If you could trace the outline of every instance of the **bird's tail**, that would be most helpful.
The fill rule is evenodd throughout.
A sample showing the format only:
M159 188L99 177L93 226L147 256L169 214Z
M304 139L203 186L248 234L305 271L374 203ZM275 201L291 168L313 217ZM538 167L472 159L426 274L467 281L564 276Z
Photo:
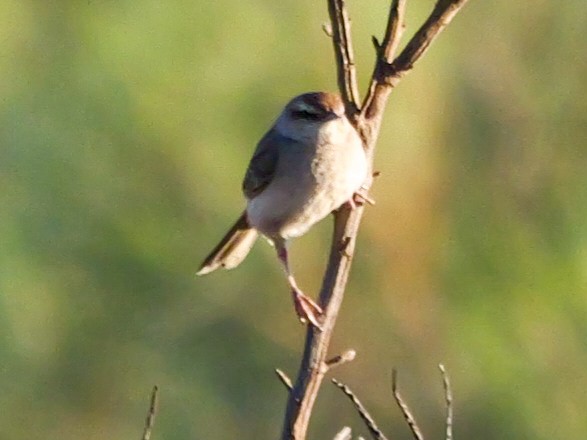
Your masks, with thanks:
M205 259L196 275L204 275L213 271L221 267L227 269L231 269L239 265L247 255L258 237L258 233L255 229L250 227L247 220L246 211L245 211L220 242Z

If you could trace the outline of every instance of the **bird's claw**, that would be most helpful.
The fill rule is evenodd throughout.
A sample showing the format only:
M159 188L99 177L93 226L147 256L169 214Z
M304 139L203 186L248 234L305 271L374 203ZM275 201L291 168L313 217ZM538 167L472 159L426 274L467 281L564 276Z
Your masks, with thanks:
M367 203L371 205L375 205L375 201L367 194L367 190L361 187L358 191L354 193L350 199L347 202L352 211L358 207L356 206L361 206Z
M321 331L322 327L320 322L320 318L323 314L322 308L311 299L298 289L292 289L292 293L296 312L300 321L303 323L309 323Z

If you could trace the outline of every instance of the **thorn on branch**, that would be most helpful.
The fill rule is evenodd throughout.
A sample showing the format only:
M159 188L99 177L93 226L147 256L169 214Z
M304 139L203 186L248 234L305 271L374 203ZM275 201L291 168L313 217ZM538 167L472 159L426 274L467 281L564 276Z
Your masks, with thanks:
M424 438L419 427L416 422L414 418L410 409L403 399L398 389L397 384L397 370L393 368L392 373L392 387L393 395L395 399L397 404L402 412L403 416L409 427L413 435L416 440L423 440Z
M150 399L150 403L145 422L143 434L140 440L150 440L151 434L154 424L155 417L157 412L158 402L158 387L159 386L155 385L152 390Z
M292 381L291 380L283 371L279 369L274 370L279 379L282 383L287 389L289 391L291 391L293 387Z
M331 23L323 23L322 25L322 29L327 36L331 38L333 37L333 32Z
M376 36L373 35L372 38L372 44L374 45L375 51L378 53L380 51L381 47L381 45Z
M376 440L387 440L386 436L381 431L376 424L374 420L359 400L350 389L349 387L333 378L332 381L351 401L353 405L366 425L373 438Z
M446 429L446 440L452 440L453 410L453 400L451 387L449 378L445 368L443 364L439 364L439 369L442 375L444 392L446 407L446 423L445 421Z

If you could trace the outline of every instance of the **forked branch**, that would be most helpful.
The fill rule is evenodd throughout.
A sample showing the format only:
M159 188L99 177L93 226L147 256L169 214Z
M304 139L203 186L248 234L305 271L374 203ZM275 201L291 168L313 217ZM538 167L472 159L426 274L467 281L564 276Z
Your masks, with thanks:
M338 83L341 95L344 101L348 117L359 133L372 166L372 158L386 102L391 91L424 53L436 37L450 22L467 0L438 0L431 14L397 57L393 59L398 47L403 28L405 6L406 0L392 0L386 31L381 44L376 40L376 62L368 92L361 107L356 78L356 70L350 34L350 21L344 0L327 0L336 62ZM335 213L334 228L328 265L323 279L319 300L324 312L322 332L310 325L307 331L303 356L297 377L289 394L282 436L283 440L305 440L313 405L327 370L328 348L343 297L351 266L358 231L364 208L360 206L352 212L345 206ZM367 191L372 182L366 182Z
M362 116L368 119L375 119L379 123L389 94L402 78L424 54L438 35L451 21L468 0L438 0L433 10L428 18L406 45L397 58L393 59L403 28L405 5L406 0L393 0L385 36L383 49L378 51L378 55L371 81L369 91L363 103Z

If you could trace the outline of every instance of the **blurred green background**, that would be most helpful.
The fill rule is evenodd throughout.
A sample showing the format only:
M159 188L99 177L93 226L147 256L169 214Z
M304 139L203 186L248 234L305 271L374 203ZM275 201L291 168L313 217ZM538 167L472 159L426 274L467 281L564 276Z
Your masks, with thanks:
M244 207L239 185L254 145L289 98L304 91L336 89L331 45L320 26L327 21L326 2L251 0L237 2L92 0L82 1L3 0L0 9L0 439L139 439L153 383L161 387L161 408L153 439L275 439L281 428L286 396L272 371L275 366L295 375L305 332L297 323L284 279L270 247L260 241L240 269L195 279L194 270ZM472 0L392 95L378 146L375 168L383 172L372 191L378 205L367 210L359 240L356 262L333 343L333 354L354 347L359 358L334 372L336 377L350 384L392 438L411 438L390 395L390 368L399 368L400 384L428 438L442 438L444 410L438 361L446 364L454 385L457 439L585 439L587 434L587 53L585 46L587 4L584 0L519 2ZM370 36L383 33L388 0L349 1L361 82L364 87L374 62ZM300 284L311 294L318 289L330 238L329 220L292 245L293 265ZM312 421L311 438L329 438L348 423L366 435L359 419L339 391L325 382ZM432 8L432 1L412 0L408 6L408 37Z

